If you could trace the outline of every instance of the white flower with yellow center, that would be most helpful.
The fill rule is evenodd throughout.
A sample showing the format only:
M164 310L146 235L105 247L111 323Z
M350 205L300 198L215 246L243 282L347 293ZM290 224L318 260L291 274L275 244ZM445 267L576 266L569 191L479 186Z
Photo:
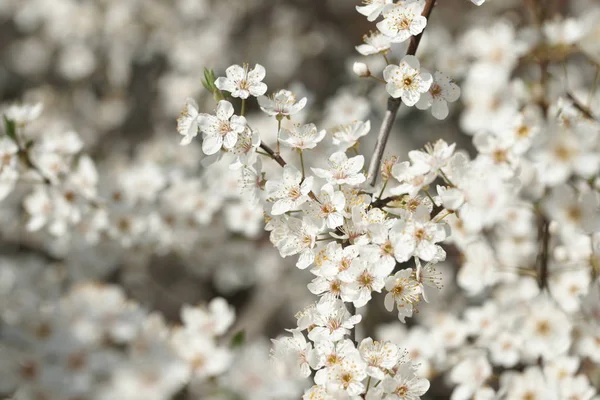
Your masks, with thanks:
M414 106L419 100L422 94L428 92L434 79L430 73L420 70L420 63L416 57L408 55L403 58L399 65L388 65L383 72L384 79L387 83L386 88L387 92L394 98L401 98L403 103L408 106Z
M365 56L382 53L384 54L388 52L391 46L391 42L390 38L378 31L374 31L376 32L371 32L367 35L363 35L362 40L363 38L364 43L355 47L360 54Z
M282 128L280 132L280 139L281 143L295 149L302 150L315 148L320 141L325 137L326 131L322 130L319 131L313 123L300 126L295 126L290 129Z
M275 201L271 213L274 215L280 215L297 208L309 199L308 195L311 190L313 181L313 177L309 177L303 180L301 172L297 170L294 166L286 165L283 169L283 177L282 181L272 180L267 181L265 188L266 188L268 198Z
M395 5L387 6L383 13L384 19L377 24L377 28L385 35L389 37L393 43L404 42L412 36L415 36L421 33L427 25L427 19L421 15L425 4L425 0L408 0Z
M354 328L354 325L358 324L362 319L361 315L356 315L352 316L344 304L342 300L334 300L324 297L316 306L316 312L314 316L314 321L315 326L308 334L309 339L315 342L326 341L336 341L340 340Z
M387 395L383 398L386 400L420 400L421 396L429 389L430 383L427 379L418 377L414 373L409 364L402 364L393 377L387 376L383 382L383 387L384 391Z
M222 99L218 104L216 111L216 116L208 114L200 114L198 118L200 122L200 130L204 133L204 137L202 145L202 149L205 154L210 155L217 153L222 147L226 149L232 149L237 142L238 134L242 133L246 127L246 119L242 116L238 116L234 115L234 109L231 103Z
M290 116L298 113L306 106L307 98L305 97L298 101L295 95L290 90L281 90L270 97L264 96L258 97L258 102L262 111L271 116Z
M376 379L383 380L387 371L393 368L399 360L402 354L396 345L389 341L383 342L373 341L373 338L364 338L360 344L359 349L362 359L367 362L367 374Z
M433 116L437 119L442 120L448 116L449 112L447 102L455 102L460 97L460 88L447 76L438 71L434 75L434 80L428 92L423 93L416 105L417 108L423 110L431 107Z
M420 300L421 289L418 281L413 278L413 273L412 269L404 269L387 278L385 282L385 287L388 292L383 303L388 311L392 311L395 303L397 307L399 320L404 323L406 316L412 316L414 305Z
M361 155L356 156L349 159L344 152L336 152L331 155L329 159L329 169L311 168L315 175L326 180L333 185L340 185L344 184L353 185L357 185L367 180L361 171L364 165L364 157Z
M226 77L220 77L215 81L215 85L218 89L226 91L231 93L232 97L236 98L247 99L250 95L256 97L264 95L267 90L267 85L262 82L266 74L265 68L261 64L256 64L253 70L249 70L249 65L245 64L243 66L235 65L230 66L226 71Z

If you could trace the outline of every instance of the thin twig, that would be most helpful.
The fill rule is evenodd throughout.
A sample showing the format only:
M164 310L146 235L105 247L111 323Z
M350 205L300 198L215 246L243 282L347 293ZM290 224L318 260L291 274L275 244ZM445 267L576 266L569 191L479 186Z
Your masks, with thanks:
M401 102L400 98L396 99L392 97L388 97L387 108L380 130L375 147L374 153L371 159L368 172L368 184L371 186L375 186L376 181L380 166L388 139Z
M550 232L549 231L549 222L546 218L542 217L540 224L539 234L540 246L538 270L538 282L540 289L546 288L548 284L549 273L548 271L549 249Z
M283 167L288 164L284 160L280 155L280 154L274 151L267 145L263 142L261 142L260 147L262 149L273 159L282 167Z
M384 151L401 102L400 98L396 99L390 96L387 103L387 108L379 133L372 158L369 166L367 182L371 186L375 186L376 181ZM406 55L415 55L422 37L423 31L419 35L411 37L411 40ZM427 0L422 14L428 21L436 0Z
M568 99L572 102L574 107L582 113L586 118L600 122L596 118L591 112L590 109L577 100L570 92L567 92L566 95Z

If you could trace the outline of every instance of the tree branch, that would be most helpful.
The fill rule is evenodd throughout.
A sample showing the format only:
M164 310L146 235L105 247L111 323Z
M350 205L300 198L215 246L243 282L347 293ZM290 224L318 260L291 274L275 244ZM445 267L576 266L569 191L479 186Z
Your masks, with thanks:
M388 98L387 108L379 133L372 158L369 166L367 182L371 186L375 185L384 151L401 102L400 98L396 99L392 97ZM419 34L419 35L411 37L410 43L406 53L406 55L415 55L421 40L424 31ZM428 21L436 1L437 0L427 0L422 14Z
M540 250L538 256L538 282L540 289L546 288L548 284L549 273L548 269L549 251L549 242L550 238L549 225L549 221L544 217L541 218L539 229L539 235L538 239L540 242Z
M593 120L599 122L592 113L590 109L577 100L571 93L567 92L566 95L568 99L572 102L574 107L578 110L588 119Z
M267 153L282 167L283 167L287 164L284 159L280 156L280 154L274 151L267 145L263 142L261 140L260 148L264 150Z

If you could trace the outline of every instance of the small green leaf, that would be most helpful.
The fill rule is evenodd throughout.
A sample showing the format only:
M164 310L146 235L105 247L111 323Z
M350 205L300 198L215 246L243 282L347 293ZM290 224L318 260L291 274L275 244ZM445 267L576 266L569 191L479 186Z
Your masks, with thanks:
M3 115L5 130L6 134L16 143L17 143L16 129L16 125L15 122L7 118L6 115Z
M245 330L241 330L238 332L231 338L230 343L230 348L234 348L242 346L245 342Z

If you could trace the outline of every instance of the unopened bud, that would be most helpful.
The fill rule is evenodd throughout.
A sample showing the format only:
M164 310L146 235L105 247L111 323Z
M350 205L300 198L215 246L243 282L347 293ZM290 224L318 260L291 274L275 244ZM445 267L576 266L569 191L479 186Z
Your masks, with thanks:
M368 77L372 74L371 73L368 67L365 63L357 62L356 61L353 65L353 71L357 76L362 77Z

